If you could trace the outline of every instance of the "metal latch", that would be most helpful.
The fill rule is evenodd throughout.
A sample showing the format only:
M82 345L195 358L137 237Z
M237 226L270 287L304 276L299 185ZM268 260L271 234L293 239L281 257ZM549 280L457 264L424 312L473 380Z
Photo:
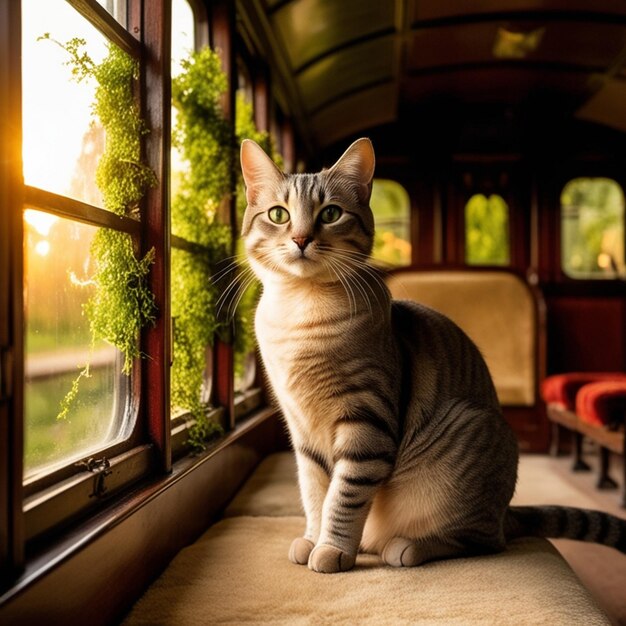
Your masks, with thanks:
M98 459L91 457L88 459L80 462L75 465L82 467L94 475L94 484L93 491L89 497L95 497L99 498L103 496L107 490L107 488L104 483L106 477L112 474L112 470L110 468L110 461L105 457Z

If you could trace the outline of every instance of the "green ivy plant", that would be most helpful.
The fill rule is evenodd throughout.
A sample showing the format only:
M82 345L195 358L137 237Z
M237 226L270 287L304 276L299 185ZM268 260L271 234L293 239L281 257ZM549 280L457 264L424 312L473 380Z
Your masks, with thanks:
M178 114L171 142L186 162L186 166L173 183L176 188L172 201L172 232L202 247L192 253L178 249L172 250L172 275L171 284L174 355L171 380L171 400L173 406L189 412L195 420L189 434L189 442L194 449L202 449L207 436L221 432L221 427L207 418L208 408L202 397L206 363L206 346L211 345L214 336L223 326L217 318L216 305L219 296L218 289L210 278L218 261L229 256L232 243L230 227L218 221L218 210L221 202L231 194L230 184L233 159L233 143L231 127L223 114L220 101L227 88L227 80L222 70L219 56L208 47L190 55L182 64L182 72L172 81L172 100Z
M87 79L95 79L96 87L92 113L102 124L106 137L105 148L96 169L96 183L102 195L105 208L118 215L132 217L139 216L139 204L147 189L157 183L155 173L141 161L141 138L149 131L140 115L133 93L139 74L138 63L113 43L108 43L108 53L102 62L96 64L84 50L85 39L75 38L64 44L52 39L48 32L39 39L54 41L68 53L73 80L80 82ZM93 238L90 253L95 268L88 280L73 280L75 284L95 285L95 292L83 307L89 322L93 346L98 340L104 340L118 348L124 355L123 373L129 375L135 358L139 357L138 334L140 329L155 320L157 312L154 297L148 285L147 277L154 259L154 248L141 259L134 254L132 239L128 234L100 227ZM88 362L62 401L58 418L67 417L78 394L80 380L90 375Z

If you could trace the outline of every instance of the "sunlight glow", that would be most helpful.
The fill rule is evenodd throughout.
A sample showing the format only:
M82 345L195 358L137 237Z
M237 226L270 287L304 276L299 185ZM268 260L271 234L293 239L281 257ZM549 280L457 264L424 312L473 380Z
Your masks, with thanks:
M71 69L67 66L68 54L53 41L37 41L47 32L52 39L64 43L77 36L88 41L85 50L95 62L101 61L106 53L105 38L64 0L23 0L22 5L23 130L23 149L24 177L26 184L64 195L70 196L79 158L84 147L84 139L92 123L91 107L94 100L95 83L87 81L77 83L71 79Z
M175 78L182 73L182 60L187 59L195 47L195 26L193 10L187 0L173 0L172 5L171 78ZM188 164L174 145L171 150L171 165L173 173L187 170ZM177 114L176 108L172 106L171 115L171 126L173 130L176 126Z
M52 226L59 218L53 215L31 209L24 210L24 219L29 225L33 227L38 234L44 237L48 236Z
M612 264L610 255L606 253L600 253L597 258L597 262L598 266L602 269L607 269L611 268Z
M35 249L36 253L43 257L47 256L49 254L50 250L50 243L46 240L41 240L43 241L39 241L35 246Z

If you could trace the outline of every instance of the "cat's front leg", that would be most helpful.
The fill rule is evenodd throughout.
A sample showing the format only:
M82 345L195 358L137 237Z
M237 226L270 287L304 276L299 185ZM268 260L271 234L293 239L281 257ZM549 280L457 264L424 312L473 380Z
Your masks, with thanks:
M307 565L310 554L319 538L321 528L322 510L330 481L331 469L324 457L305 444L301 443L296 446L296 458L298 469L298 476L300 491L306 519L306 529L303 537L296 538L290 546L289 557L293 563Z
M322 514L322 524L319 539L309 558L308 567L316 572L331 573L351 569L355 562L364 527L374 496L381 485L390 475L395 462L396 443L393 431L386 426L387 421L371 413L367 412L340 419L337 423L334 450L334 464L332 478L324 503Z

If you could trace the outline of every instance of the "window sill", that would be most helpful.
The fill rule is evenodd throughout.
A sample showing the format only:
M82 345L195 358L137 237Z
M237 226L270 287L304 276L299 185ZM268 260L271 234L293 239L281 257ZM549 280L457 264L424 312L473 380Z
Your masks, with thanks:
M256 412L225 436L214 442L201 454L182 458L174 464L173 473L163 478L143 483L78 526L52 541L31 545L25 571L0 597L0 622L16 624L30 623L45 618L48 623L76 623L105 624L117 621L178 551L194 540L213 522L260 460L281 446L283 428L275 409L268 408Z

